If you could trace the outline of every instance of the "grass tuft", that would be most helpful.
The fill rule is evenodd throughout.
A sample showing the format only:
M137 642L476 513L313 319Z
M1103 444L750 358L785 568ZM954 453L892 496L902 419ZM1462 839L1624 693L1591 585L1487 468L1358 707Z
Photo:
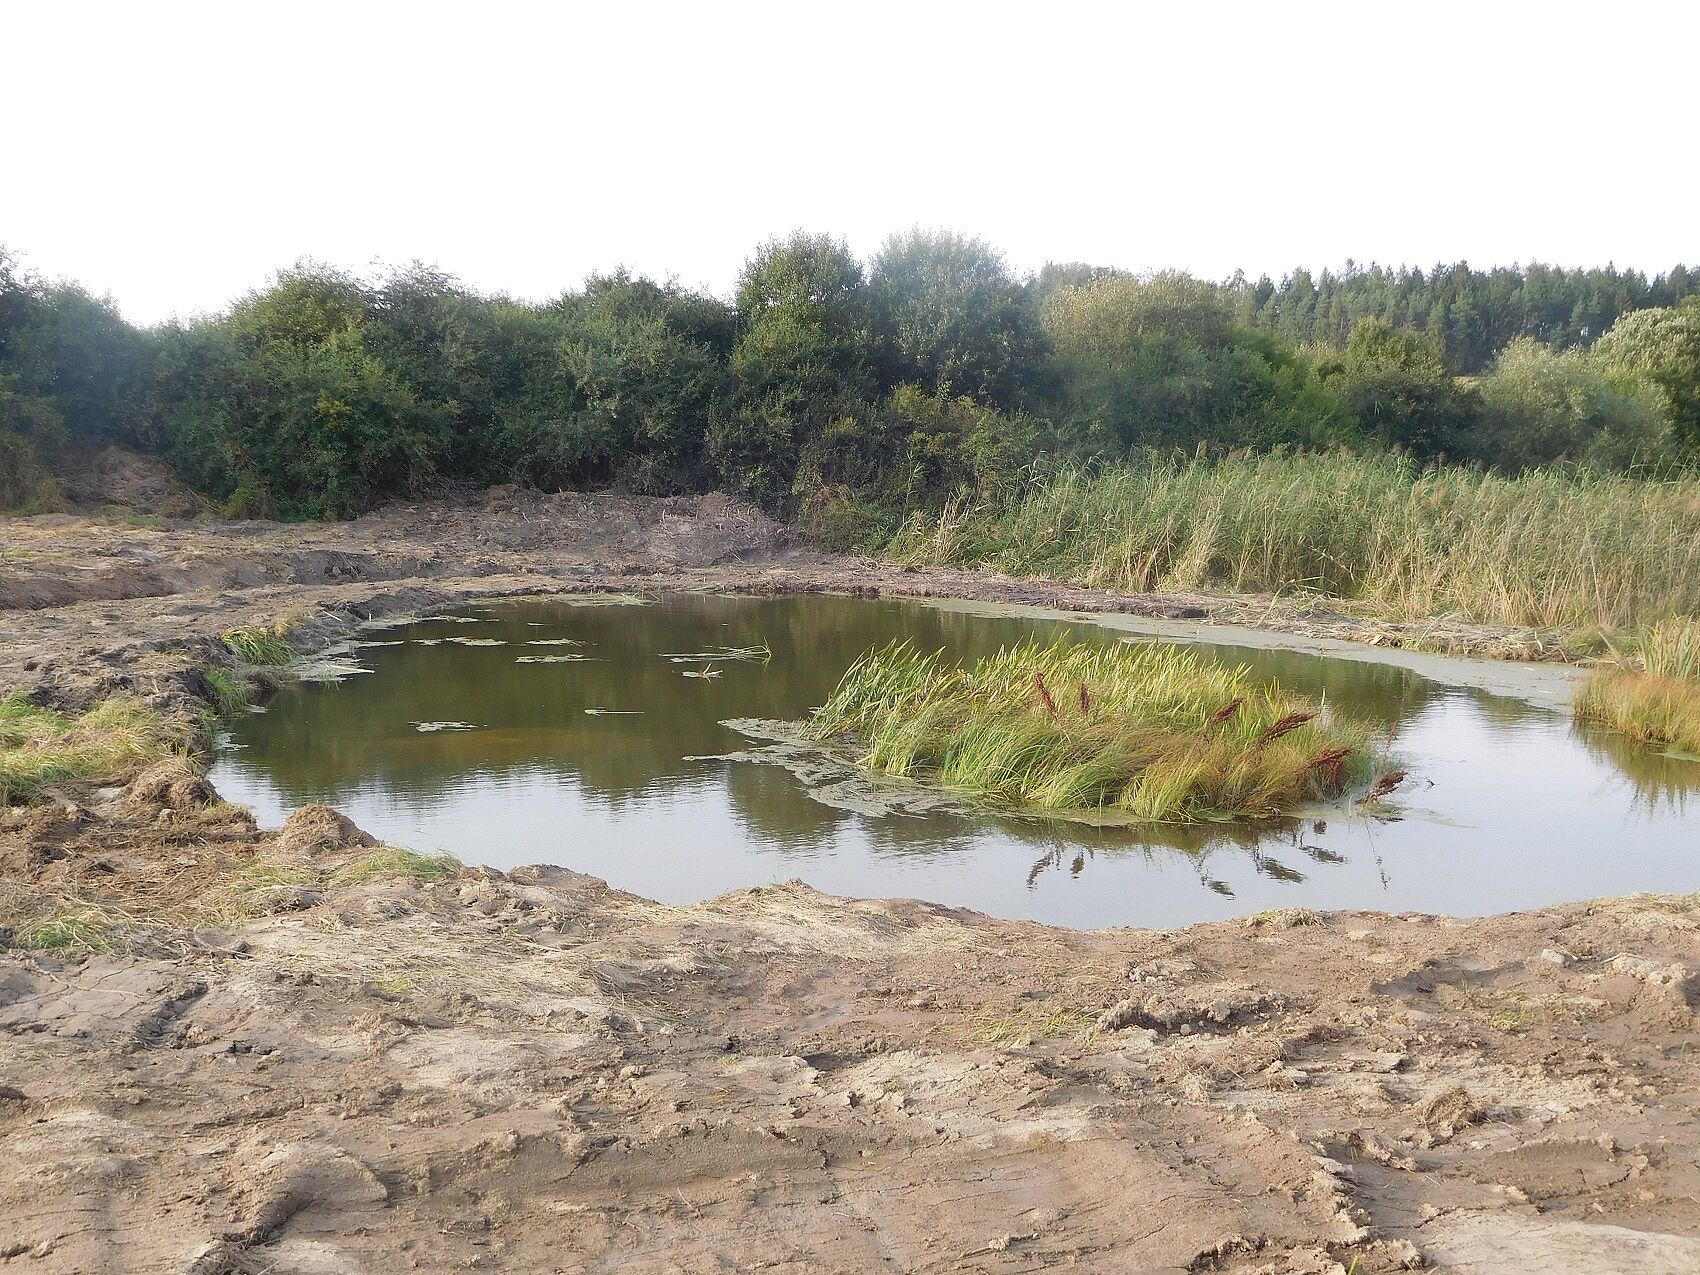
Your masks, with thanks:
M1642 650L1645 671L1654 676L1691 681L1700 684L1700 620L1687 617L1679 617L1654 625Z
M461 865L454 857L444 852L422 853L401 848L385 846L351 863L332 874L331 880L337 884L356 884L381 878L406 879L427 883L451 879L457 875Z
M158 717L132 696L113 696L78 716L69 716L36 705L17 693L0 698L0 805L36 800L60 784L118 778L142 762L165 757L171 750Z
M229 671L216 667L209 667L204 674L211 692L212 705L217 718L228 719L241 715L247 708L250 701L245 684Z
M63 954L77 952L107 954L118 949L107 920L95 912L80 913L64 912L54 916L34 918L24 922L13 930L9 945L14 949Z
M1700 620L1679 616L1654 626L1641 646L1643 671L1617 667L1597 669L1582 685L1572 705L1577 719L1601 724L1639 743L1700 757Z
M847 671L831 698L810 717L809 733L822 740L856 740L862 764L879 773L920 779L1000 805L1048 811L1115 810L1141 820L1188 822L1211 817L1271 817L1307 799L1329 799L1369 766L1362 731L1273 686L1253 686L1246 668L1223 668L1185 648L1153 644L1075 645L1062 642L1005 649L965 669L899 643L868 653ZM1080 687L1072 703L1056 698L1049 686Z
M1572 706L1577 719L1600 724L1643 743L1700 757L1700 681L1620 669L1601 669L1592 674L1579 690Z
M294 648L277 632L258 626L248 626L231 629L222 635L223 644L236 658L250 665L279 666L290 663L296 656Z

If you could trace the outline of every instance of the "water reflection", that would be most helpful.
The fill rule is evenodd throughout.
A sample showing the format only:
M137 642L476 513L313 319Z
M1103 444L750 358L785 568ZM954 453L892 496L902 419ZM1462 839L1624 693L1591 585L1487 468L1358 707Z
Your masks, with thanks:
M823 889L862 895L904 894L1066 924L1170 924L1294 903L1476 912L1638 889L1691 889L1700 884L1686 795L1700 778L1696 763L1651 755L1520 701L1441 686L1400 668L1290 653L1211 646L1214 657L1322 698L1396 736L1396 750L1413 779L1395 798L1402 820L1375 818L1361 808L1272 824L1093 829L1046 820L955 814L872 818L823 806L780 768L703 759L747 744L720 723L731 717L797 718L826 697L843 668L865 649L899 635L966 660L1013 643L1066 630L1083 641L1122 640L1096 626L973 615L907 603L822 597L758 599L689 595L642 607L568 607L539 600L489 607L471 625L432 619L377 636L391 643L358 652L371 673L340 684L289 687L264 714L241 722L213 780L271 824L305 801L332 802L385 839L503 866L545 860L601 875L618 886L676 902L798 874ZM713 679L686 678L664 653L766 644L770 663L721 662ZM521 657L571 652L584 661L521 664ZM419 723L467 722L474 729L419 731Z

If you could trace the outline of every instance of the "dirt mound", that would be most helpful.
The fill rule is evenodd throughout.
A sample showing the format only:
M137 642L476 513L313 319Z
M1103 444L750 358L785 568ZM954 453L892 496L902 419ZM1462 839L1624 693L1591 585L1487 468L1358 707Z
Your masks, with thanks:
M139 513L174 518L190 518L205 509L205 501L177 477L163 460L114 446L67 465L57 477L64 497L73 505L86 508L118 507Z
M149 768L130 783L124 797L125 804L136 811L150 813L162 810L177 812L199 809L215 802L218 796L204 777L194 771L180 758L170 758Z
M310 804L299 808L290 815L276 838L277 850L285 857L312 858L339 851L376 846L378 842L339 812L324 805Z
M786 544L784 529L756 507L718 493L696 496L646 497L614 492L551 494L502 485L461 499L385 508L358 521L362 529L381 536L423 537L487 552L557 555L576 559L612 557L676 566L706 565L773 551Z

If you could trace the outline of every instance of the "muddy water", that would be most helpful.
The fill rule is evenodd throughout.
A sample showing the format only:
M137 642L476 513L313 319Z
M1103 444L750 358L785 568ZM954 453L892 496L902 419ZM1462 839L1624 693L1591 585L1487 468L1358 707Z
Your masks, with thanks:
M900 635L966 660L1008 644L1065 631L1081 641L1119 642L1126 635L1071 620L978 615L912 603L823 597L763 599L686 595L638 605L572 605L551 601L507 603L376 632L354 656L365 671L340 682L293 685L233 729L211 777L226 798L248 804L267 827L304 802L330 802L386 841L501 867L549 861L594 874L621 888L675 903L797 876L833 894L915 897L1070 926L1173 925L1285 906L1486 913L1638 890L1700 889L1700 764L1650 754L1574 727L1562 708L1430 680L1410 668L1227 645L1204 649L1396 732L1396 754L1412 779L1379 815L1347 807L1270 827L1110 829L964 813L878 816L824 805L791 770L716 757L752 746L722 722L737 718L798 719L827 696L841 671L862 651ZM771 649L771 661L676 658L756 645Z

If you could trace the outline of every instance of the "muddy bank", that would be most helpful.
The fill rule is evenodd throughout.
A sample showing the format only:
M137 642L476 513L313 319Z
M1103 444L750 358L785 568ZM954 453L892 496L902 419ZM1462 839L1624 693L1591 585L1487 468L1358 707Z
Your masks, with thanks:
M315 807L273 837L156 779L94 810L41 809L0 834L7 886L80 901L107 922L111 955L12 954L0 960L0 1250L29 1271L984 1270L1386 1271L1407 1269L1629 1271L1700 1269L1700 1126L1693 1041L1700 960L1700 901L1644 898L1466 922L1369 914L1283 914L1174 932L1067 932L909 902L838 901L797 884L743 891L685 909L656 905L563 870L467 871L435 882L367 865L375 848Z
M115 519L61 514L0 521L0 683L17 678L16 659L179 634L218 632L222 615L275 617L281 611L375 607L394 584L432 591L441 600L566 588L714 588L758 592L831 591L963 600L1182 622L1237 625L1264 631L1447 654L1561 662L1568 657L1553 634L1438 621L1399 623L1339 614L1314 604L1175 593L1130 595L958 567L902 568L868 559L823 554L792 543L784 529L750 507L718 496L659 498L496 489L476 496L392 508L341 524Z
M77 919L81 942L0 954L0 1269L78 1272L869 1270L1357 1271L1700 1271L1699 898L1636 898L1473 920L1292 912L1177 931L1068 932L909 901L840 901L793 883L667 908L562 869L461 870L388 852L329 811L312 807L266 834L180 762L5 816L0 826L0 923L11 940L44 915ZM123 689L184 724L204 706L219 631L290 615L299 649L331 644L367 619L500 594L592 588L873 589L1188 620L1229 618L1241 601L1112 595L962 572L905 572L796 549L772 523L731 502L493 494L326 527L207 524L144 526L56 517L3 523L0 685L70 708ZM144 568L155 592L96 592Z

